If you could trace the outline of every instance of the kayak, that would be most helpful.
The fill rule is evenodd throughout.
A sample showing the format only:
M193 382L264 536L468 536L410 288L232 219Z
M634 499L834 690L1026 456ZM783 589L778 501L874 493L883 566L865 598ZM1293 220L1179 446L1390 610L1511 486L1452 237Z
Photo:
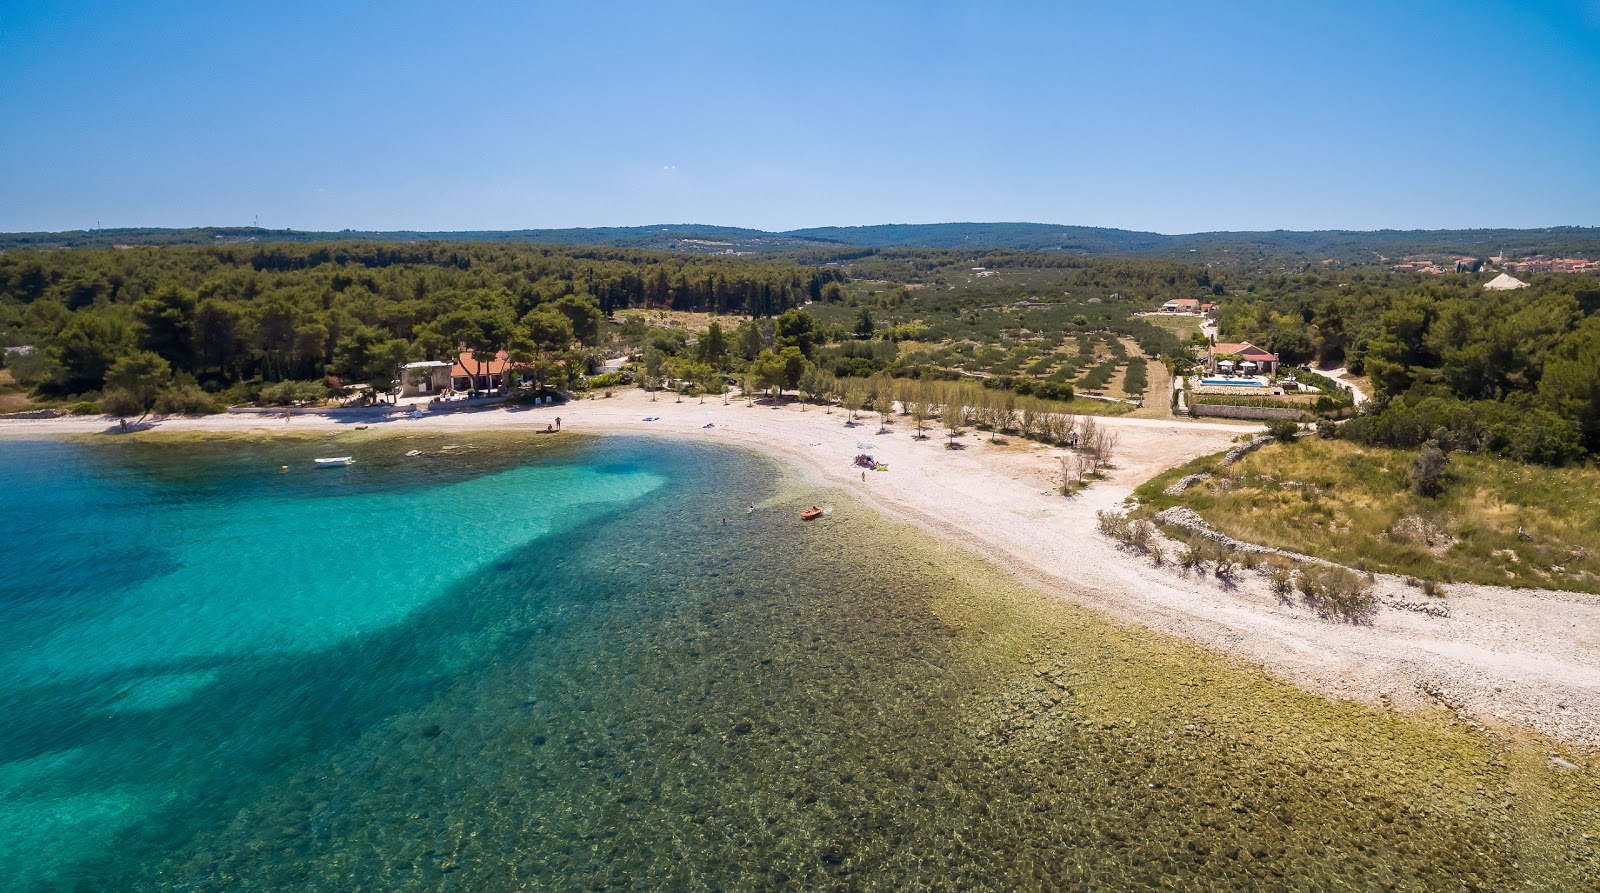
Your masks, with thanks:
M812 507L811 509L803 511L800 514L801 519L806 520L812 520L823 515L823 510L818 507Z
M346 457L316 458L314 461L316 465L325 467L349 465L354 461L353 457L346 456Z

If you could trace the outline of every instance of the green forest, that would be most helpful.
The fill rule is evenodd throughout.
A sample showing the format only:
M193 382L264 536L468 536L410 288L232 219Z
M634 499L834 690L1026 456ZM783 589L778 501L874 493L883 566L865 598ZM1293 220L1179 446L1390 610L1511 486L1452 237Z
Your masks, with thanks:
M1541 274L1525 290L1486 291L1484 273L1428 277L1372 268L1263 274L1174 260L1084 257L1037 251L897 248L841 254L804 249L757 257L508 242L342 242L0 252L0 345L8 348L3 386L29 406L82 406L122 413L211 411L232 403L310 401L353 384L386 393L405 361L450 358L463 351L483 361L507 350L523 381L542 391L583 386L605 356L634 355L630 371L651 387L673 382L705 388L725 376L746 375L751 388L802 390L803 376L816 392L843 393L844 386L817 384L867 378L963 379L1022 397L1068 400L1084 394L1139 401L1148 382L1146 357L1186 366L1190 354L1177 335L1139 315L1176 296L1218 302L1222 340L1250 340L1279 354L1286 365L1343 366L1370 380L1374 398L1338 435L1363 443L1501 454L1521 461L1562 464L1600 453L1600 278ZM639 309L706 315L723 323L643 322Z
M332 244L75 250L0 253L0 343L36 349L8 352L7 370L16 383L57 399L105 391L121 409L130 402L171 411L199 411L222 400L251 400L272 383L331 379L387 390L399 366L412 359L453 357L459 349L486 359L505 349L540 384L559 385L592 364L605 319L618 309L644 306L758 317L776 316L816 297L841 273L780 262L597 248L442 243L400 244L351 242Z
M0 249L150 246L355 242L391 243L425 241L601 246L708 254L736 253L768 256L793 250L823 261L845 261L870 254L897 250L978 252L994 250L1027 251L1070 257L1167 259L1259 273L1302 270L1329 262L1343 266L1391 266L1397 258L1413 255L1488 257L1501 254L1600 257L1600 227L1553 227L1536 229L1214 232L1173 235L1108 228L1031 223L946 223L936 224L824 227L778 232L735 227L676 224L650 226L445 232L361 231L315 232L255 227L123 228L54 232L0 233Z
M1449 275L1436 277L1347 271L1262 277L1222 302L1221 335L1226 340L1249 340L1279 354L1285 363L1344 367L1371 380L1375 398L1364 413L1340 429L1341 436L1365 443L1410 448L1430 442L1447 451L1492 452L1525 461L1559 465L1600 451L1600 277L1552 274L1534 277L1527 289L1485 291L1485 276Z

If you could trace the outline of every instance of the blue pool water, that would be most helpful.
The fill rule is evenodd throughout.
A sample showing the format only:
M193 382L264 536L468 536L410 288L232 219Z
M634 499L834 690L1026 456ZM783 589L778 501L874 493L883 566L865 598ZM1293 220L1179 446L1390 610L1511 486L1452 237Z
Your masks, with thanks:
M1262 380L1250 378L1201 378L1199 382L1203 385L1218 386L1233 386L1262 387L1267 386L1268 382Z

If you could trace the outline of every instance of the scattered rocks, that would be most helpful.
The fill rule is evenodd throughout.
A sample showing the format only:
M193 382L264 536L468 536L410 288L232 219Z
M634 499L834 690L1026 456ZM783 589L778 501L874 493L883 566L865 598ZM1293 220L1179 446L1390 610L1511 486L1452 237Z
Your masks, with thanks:
M1230 449L1218 463L1219 468L1229 467L1243 457L1272 441L1272 437L1268 435L1260 435L1249 442Z
M1434 521L1415 515L1399 518L1390 526L1387 533L1391 538L1423 547L1436 556L1441 556L1460 540Z
M1179 479L1164 490L1164 494L1170 496L1180 496L1189 488L1203 482L1212 476L1208 473L1196 473Z
M1386 606L1400 610L1404 610L1439 618L1448 618L1452 615L1449 605L1441 601L1417 602L1399 599L1386 598L1382 600Z
M1326 564L1324 561L1277 549L1237 540L1215 529L1199 514L1185 507L1173 507L1162 511L1154 517L1157 522L1182 529L1202 537L1243 552L1282 555L1300 560L1305 560Z
M1218 462L1218 468L1227 468L1249 453L1272 441L1271 436L1260 436L1247 443L1239 445L1229 450ZM1162 491L1169 496L1180 496L1188 489L1211 478L1211 473L1199 473L1183 477Z

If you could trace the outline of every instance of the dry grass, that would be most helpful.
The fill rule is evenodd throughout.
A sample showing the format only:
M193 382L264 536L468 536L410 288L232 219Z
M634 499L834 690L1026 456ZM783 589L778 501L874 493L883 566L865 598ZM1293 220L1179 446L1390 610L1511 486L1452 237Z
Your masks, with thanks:
M1143 320L1159 328L1167 329L1175 334L1181 342L1187 342L1191 335L1201 331L1202 318L1191 316L1179 316L1159 314L1139 317Z
M0 413L26 411L37 407L28 394L26 389L16 383L8 370L0 368Z
M1175 500L1158 496L1167 474L1140 492L1148 504L1187 504L1224 532L1243 540L1292 549L1362 569L1448 582L1456 581L1600 592L1600 526L1594 523L1596 504L1600 504L1600 472L1592 468L1551 469L1478 456L1452 454L1446 488L1436 500L1414 494L1408 478L1413 452L1362 447L1344 442L1304 438L1295 444L1268 446Z
M636 308L618 310L614 316L624 320L630 317L641 317L650 327L667 327L683 329L695 333L705 333L713 321L721 323L724 330L731 338L732 330L737 328L747 317L730 314L716 315L711 313L653 309L643 309Z

